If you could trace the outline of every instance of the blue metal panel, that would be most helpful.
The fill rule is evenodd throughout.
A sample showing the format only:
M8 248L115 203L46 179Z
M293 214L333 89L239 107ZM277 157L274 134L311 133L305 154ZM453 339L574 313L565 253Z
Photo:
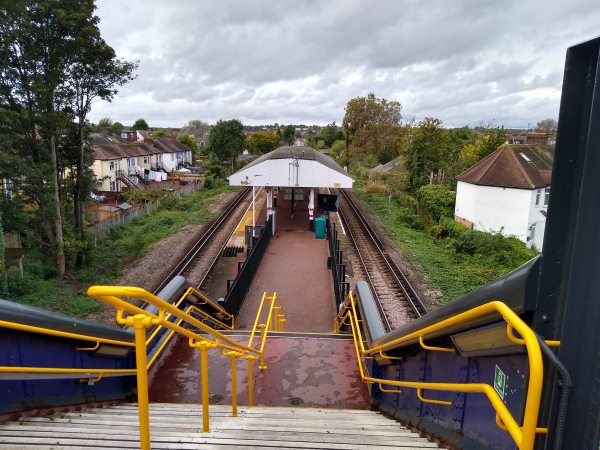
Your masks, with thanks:
M13 380L0 380L0 413L14 412L29 409L88 402L121 399L133 394L135 386L135 377L131 376L107 377L92 385L77 378ZM122 357L96 356L93 352L76 350L77 345L89 346L89 344L66 339L43 336L13 331L7 331L0 334L0 365L8 366L56 367L79 368L112 368L117 369L134 367L133 355Z
M374 386L373 391L373 400L381 410L396 417L407 424L417 427L461 449L500 449L515 448L514 444L508 433L498 428L495 423L495 412L486 397L481 394L467 394L424 390L423 395L427 398L453 401L453 406L426 404L418 400L414 389L403 389L402 395L383 393ZM373 362L372 372L377 377L410 381L454 382L486 383L493 385L495 366L498 365L506 375L505 403L515 418L520 421L524 400L527 377L526 354L468 358L454 354L422 350L411 356L406 357L401 363L382 365Z

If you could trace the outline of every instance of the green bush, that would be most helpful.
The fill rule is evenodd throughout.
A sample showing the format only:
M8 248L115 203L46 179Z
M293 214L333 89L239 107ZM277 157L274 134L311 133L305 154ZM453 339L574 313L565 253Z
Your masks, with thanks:
M442 218L439 223L441 230L441 235L438 237L449 237L456 238L464 232L470 229L450 218Z
M455 194L451 192L444 185L435 185L431 184L420 187L417 193L417 198L420 208L431 216L432 220L438 222L444 217L453 217L454 213Z

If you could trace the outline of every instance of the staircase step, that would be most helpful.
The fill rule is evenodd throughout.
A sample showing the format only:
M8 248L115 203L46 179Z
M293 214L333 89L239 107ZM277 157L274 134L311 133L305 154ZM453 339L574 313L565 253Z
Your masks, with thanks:
M201 407L187 404L150 404L152 449L197 449L200 444L202 448L219 449L249 448L380 449L392 448L407 449L438 448L435 444L378 413L366 410L273 407L239 408L237 417L231 417L231 407L227 405L211 406L211 432L201 433ZM137 410L135 403L100 408L95 408L77 412L70 412L47 417L25 417L20 420L0 424L0 449L105 449L130 449L139 448L139 436Z

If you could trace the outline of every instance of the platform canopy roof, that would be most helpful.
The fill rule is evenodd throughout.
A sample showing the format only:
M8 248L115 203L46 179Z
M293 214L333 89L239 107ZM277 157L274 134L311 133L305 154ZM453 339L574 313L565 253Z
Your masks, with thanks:
M233 186L253 186L294 187L351 188L354 181L343 168L330 157L312 148L304 146L284 146L259 157L229 177L229 183Z

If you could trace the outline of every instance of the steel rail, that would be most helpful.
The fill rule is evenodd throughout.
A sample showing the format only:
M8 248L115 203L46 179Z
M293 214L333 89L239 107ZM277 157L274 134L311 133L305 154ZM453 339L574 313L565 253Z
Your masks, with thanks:
M373 280L368 270L367 269L367 265L363 258L362 254L357 243L354 235L342 210L340 208L338 212L342 221L345 223L346 227L347 233L352 243L357 252L357 254L362 265L367 278L366 282L367 281L372 288L373 296L374 294L375 303L379 311L379 315L384 323L384 326L387 331L391 330L391 325L388 319L379 296Z
M379 257L393 276L404 298L403 299L411 308L418 318L427 313L427 310L413 287L404 274L387 253L384 249L384 245L379 237L350 196L342 189L338 189L349 206L352 214L357 218L359 226L366 231L366 235L373 244ZM382 304L378 296L367 267L362 257L360 248L356 245L356 241L350 229L350 225L342 210L340 210L340 216L345 223L351 238L353 244L359 256L369 280L375 294L376 302L381 313L385 316ZM387 322L387 317L383 320Z
M152 292L156 294L166 286L174 277L182 274L190 265L194 260L198 254L210 240L220 227L230 216L235 209L248 194L252 188L246 188L238 194L238 195L216 219L211 224L207 230L179 262L170 272L157 289ZM208 273L214 266L214 261L207 272Z
M220 250L216 255L206 272L199 283L197 284L196 288L199 289L203 286L210 274L211 274L212 270L219 260L220 256L222 255L227 244L236 230L237 224L231 231L228 235L223 244ZM263 188L261 186L255 193L256 197L260 193ZM245 212L247 212L252 206L250 203ZM240 221L244 219L244 214L240 220ZM251 190L251 187L246 189Z

